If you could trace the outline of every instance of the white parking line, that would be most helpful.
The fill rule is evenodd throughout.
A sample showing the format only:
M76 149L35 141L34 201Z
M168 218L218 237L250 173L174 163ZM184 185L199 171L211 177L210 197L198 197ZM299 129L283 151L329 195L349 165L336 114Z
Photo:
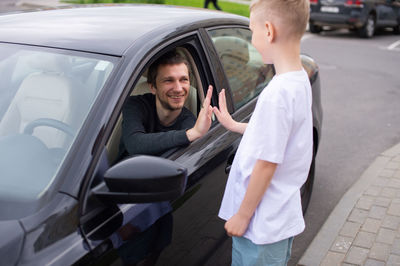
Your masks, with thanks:
M400 40L397 41L393 43L386 48L389 50L400 50ZM396 47L399 46L398 48Z

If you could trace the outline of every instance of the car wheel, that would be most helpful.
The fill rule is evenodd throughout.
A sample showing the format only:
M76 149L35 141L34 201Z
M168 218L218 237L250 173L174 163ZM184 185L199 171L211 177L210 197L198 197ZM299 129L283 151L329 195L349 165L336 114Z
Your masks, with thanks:
M371 13L368 17L366 22L362 28L360 28L359 32L360 36L366 38L370 38L374 35L375 29L375 18Z
M312 23L309 23L309 29L311 33L317 34L321 32L322 31L322 27L320 26L318 26Z
M306 181L303 185L300 190L301 194L301 197L302 209L304 215L309 205L313 188L314 179L315 173L315 152L314 152L310 168L308 176Z

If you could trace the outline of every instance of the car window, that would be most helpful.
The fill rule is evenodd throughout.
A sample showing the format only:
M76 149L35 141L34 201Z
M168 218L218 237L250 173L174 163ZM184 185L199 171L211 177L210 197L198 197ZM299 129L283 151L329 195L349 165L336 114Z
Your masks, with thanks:
M196 118L200 110L200 104L204 99L204 93L202 83L200 80L200 75L197 67L195 63L193 58L190 53L187 49L182 47L177 48L178 53L184 57L188 62L190 66L189 72L190 80L190 86L189 95L185 102L185 106L188 110L192 112ZM121 113L107 145L108 157L110 164L113 164L122 159L121 156L122 151L121 150L122 125L123 117ZM136 83L131 92L130 96L142 95L150 93L150 88L147 82L147 73L148 69L145 69L139 79ZM161 156L166 157L178 149L172 149Z
M274 73L272 65L265 65L262 60L261 56L251 44L251 31L243 28L224 28L220 29L215 29L208 31L211 37L219 56L229 83L230 88L232 92L235 109L239 108L258 95L261 91L268 83L272 78Z
M29 48L25 46L0 44L0 72L3 78L0 87L0 219L21 217L28 214L36 208L39 201L43 201L53 181L77 135L96 97L110 75L114 64L105 58L97 58L81 53L75 53L64 54L57 50L51 49Z

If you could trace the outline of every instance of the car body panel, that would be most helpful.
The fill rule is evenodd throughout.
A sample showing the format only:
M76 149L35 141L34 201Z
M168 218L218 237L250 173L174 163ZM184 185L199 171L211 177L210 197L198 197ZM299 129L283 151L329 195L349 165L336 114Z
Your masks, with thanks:
M310 23L320 26L329 26L337 28L362 28L366 23L368 15L372 14L375 18L377 27L389 27L398 25L400 21L399 6L400 1L394 0L367 0L361 1L363 6L353 6L347 5L345 0L321 0L316 4L311 4Z
M174 35L175 31L182 32L182 27L188 27L202 23L215 23L215 19L228 21L232 19L244 19L238 16L225 13L213 12L204 13L197 9L170 8L166 6L139 5L133 6L123 6L65 9L0 16L1 30L0 28L1 41L76 50L120 56L139 39L143 41L149 41L153 39L161 40L160 35L165 37ZM132 11L136 14L133 19Z

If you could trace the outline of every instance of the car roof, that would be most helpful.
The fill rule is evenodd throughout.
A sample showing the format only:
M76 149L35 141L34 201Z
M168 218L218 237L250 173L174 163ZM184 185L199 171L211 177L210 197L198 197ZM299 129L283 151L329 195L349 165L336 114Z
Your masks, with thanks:
M76 50L120 56L137 40L143 37L151 40L161 35L165 36L172 35L195 28L199 26L224 24L228 22L247 23L247 18L222 12L191 8L187 8L159 5L145 5L137 4L132 5L94 6L33 12L0 16L0 42L16 43Z

